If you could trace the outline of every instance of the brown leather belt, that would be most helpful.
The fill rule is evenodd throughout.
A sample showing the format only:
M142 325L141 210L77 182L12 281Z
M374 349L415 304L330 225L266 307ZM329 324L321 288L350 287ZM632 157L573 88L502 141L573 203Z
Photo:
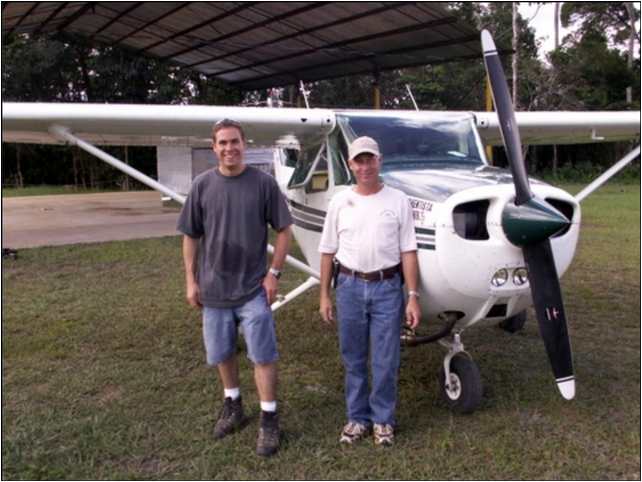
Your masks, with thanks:
M388 268L381 270L369 272L359 272L348 268L340 264L339 265L339 271L342 273L362 279L366 281L379 281L392 278L398 273L400 272L401 264Z

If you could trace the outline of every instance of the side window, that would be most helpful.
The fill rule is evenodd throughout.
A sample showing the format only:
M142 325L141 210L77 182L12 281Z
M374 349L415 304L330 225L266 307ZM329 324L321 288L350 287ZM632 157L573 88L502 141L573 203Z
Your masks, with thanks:
M348 166L347 167L348 147L344 137L339 129L335 129L329 139L329 146L333 169L335 185L343 185L351 183L351 178Z
M298 156L299 151L297 149L288 148L284 149L283 150L283 151L285 159L285 165L288 167L292 168L296 167Z
M329 178L327 157L327 153L325 147L321 151L312 173L310 180L306 183L305 188L306 193L320 192L328 190L329 185Z
M316 161L319 160L318 154L322 146L318 144L312 146L308 146L304 149L300 151L297 161L295 169L288 184L288 188L292 188L301 187L305 184L312 172L311 172L315 167Z

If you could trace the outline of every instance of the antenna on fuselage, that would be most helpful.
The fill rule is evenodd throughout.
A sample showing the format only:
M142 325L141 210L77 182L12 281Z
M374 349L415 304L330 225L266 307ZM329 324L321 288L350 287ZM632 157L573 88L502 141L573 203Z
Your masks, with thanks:
M418 106L413 95L409 84L406 84L405 86L407 91L414 106L416 111L420 111L419 110Z
M308 96L310 93L310 91L306 90L304 84L302 80L300 80L300 85L299 89L304 98L304 99L306 106L307 109L310 109L309 101L308 100Z

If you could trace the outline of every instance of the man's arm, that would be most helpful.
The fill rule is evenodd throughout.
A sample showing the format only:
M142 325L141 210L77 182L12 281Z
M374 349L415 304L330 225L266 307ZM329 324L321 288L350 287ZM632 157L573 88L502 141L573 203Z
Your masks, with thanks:
M291 227L288 226L277 232L271 266L271 268L281 271L286 257L288 253L292 234L291 233ZM276 297L278 288L278 280L269 270L263 282L263 286L266 292L268 304L272 304Z
M184 235L183 238L183 257L185 270L186 288L186 297L189 304L194 307L202 308L202 305L200 301L200 292L198 284L196 280L196 268L198 251L199 239Z
M402 268L406 285L408 292L417 292L418 268L417 251L408 251L401 253ZM416 328L420 322L421 314L420 308L417 296L408 296L408 301L405 312L406 314L406 324L412 328Z
M333 261L334 254L321 253L320 280L320 306L319 311L323 320L329 324L333 324L334 321L331 294L330 296Z

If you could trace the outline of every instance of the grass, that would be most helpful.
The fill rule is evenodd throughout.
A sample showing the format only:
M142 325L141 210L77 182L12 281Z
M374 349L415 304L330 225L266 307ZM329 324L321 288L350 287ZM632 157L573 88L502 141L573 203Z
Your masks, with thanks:
M281 354L279 395L284 441L278 456L264 461L254 455L258 407L249 364L242 355L241 375L246 407L253 418L249 427L223 441L212 441L210 432L222 390L213 373L204 366L199 314L185 305L179 239L174 237L147 240L22 250L18 260L3 261L2 306L2 475L4 479L587 479L640 479L640 186L610 184L583 203L583 225L577 256L562 282L570 323L578 385L577 399L568 403L557 394L532 312L524 330L512 336L494 327L476 327L463 334L465 345L480 366L485 389L481 408L471 416L452 415L439 399L436 373L445 351L435 344L403 351L400 378L399 428L397 445L391 450L377 450L369 442L347 450L337 446L337 434L344 421L342 372L335 332L322 326L316 313L317 293L313 290L276 313ZM306 277L288 268L281 283L284 291L292 288ZM580 186L566 186L574 193Z
M55 195L62 194L82 194L106 192L119 192L123 190L117 187L107 188L86 188L69 185L41 185L37 186L31 186L20 188L16 188L2 187L2 198L32 196ZM139 185L136 189L141 189Z

